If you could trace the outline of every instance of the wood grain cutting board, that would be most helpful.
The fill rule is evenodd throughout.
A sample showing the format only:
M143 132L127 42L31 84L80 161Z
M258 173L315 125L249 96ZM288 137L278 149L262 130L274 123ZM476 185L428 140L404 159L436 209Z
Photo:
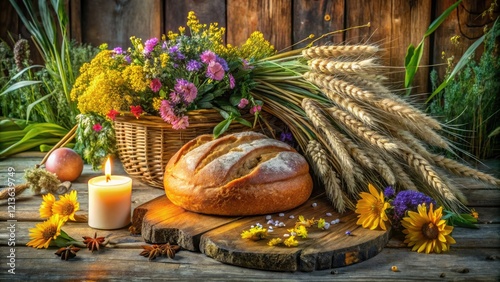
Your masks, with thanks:
M273 227L274 231L265 240L255 241L241 238L241 233L258 223L268 228L266 215L246 217L228 217L205 215L187 211L171 203L166 196L161 196L136 208L133 214L133 222L131 228L132 233L141 233L145 241L149 243L162 244L167 242L177 244L187 250L200 252L220 262L250 268L277 271L309 271L341 267L366 260L378 254L387 243L390 231L376 231L368 230L356 225L357 218L355 213L349 212L342 214L335 213L323 194L311 198L304 204L295 209L280 214L271 214L272 220L278 220L285 223L286 227ZM307 239L298 238L299 243L297 247L276 246L271 247L266 244L271 238L281 237L293 227L299 215L303 215L307 219L313 218L317 219L322 218L329 222L340 218L340 223L334 224L327 230L322 230L312 227L308 228L309 234ZM346 235L346 231L350 231L352 235Z

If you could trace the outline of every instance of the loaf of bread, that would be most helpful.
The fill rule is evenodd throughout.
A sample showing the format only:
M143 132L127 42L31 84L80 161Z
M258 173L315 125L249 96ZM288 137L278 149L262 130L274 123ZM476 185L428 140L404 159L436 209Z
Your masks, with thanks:
M297 207L306 201L311 195L313 184L309 171L309 166L305 158L286 143L268 137L259 133L249 131L229 135L213 140L212 135L203 135L196 138L187 143L171 158L166 167L164 178L164 185L167 196L172 203L190 211L207 214L233 216L267 214L284 211Z

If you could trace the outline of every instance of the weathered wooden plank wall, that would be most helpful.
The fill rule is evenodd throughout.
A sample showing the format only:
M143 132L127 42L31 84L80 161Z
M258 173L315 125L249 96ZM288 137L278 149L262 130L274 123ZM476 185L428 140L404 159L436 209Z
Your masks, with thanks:
M370 27L354 29L338 33L320 41L320 43L339 42L357 43L364 42L378 44L386 50L382 58L383 64L390 67L392 88L402 88L404 76L404 57L409 43L417 45L431 22L456 0L425 1L405 0L359 0L355 1L335 0L188 0L184 1L170 0L117 0L113 1L65 0L71 17L71 37L79 41L97 46L105 42L112 48L118 46L127 47L131 35L143 38L158 37L170 30L177 31L179 26L185 26L188 11L194 10L202 23L218 22L220 26L226 27L226 42L235 45L243 43L254 30L262 31L267 39L279 50L287 48L313 34L317 37L325 33L370 23ZM477 1L473 0L464 0L435 33L426 41L422 65L431 67L422 67L418 73L414 83L415 88L414 93L429 93L429 73L432 67L437 68L440 74L444 74L446 58L454 56L456 62L468 47L483 34L484 27L492 24L499 11L498 5L492 18L479 15L489 8L494 0ZM21 34L25 39L29 36L8 0L0 0L0 38L7 40L8 32L15 35ZM459 45L451 44L450 38L456 35L461 36ZM301 47L305 44L296 44L294 48ZM443 60L442 52L446 52Z

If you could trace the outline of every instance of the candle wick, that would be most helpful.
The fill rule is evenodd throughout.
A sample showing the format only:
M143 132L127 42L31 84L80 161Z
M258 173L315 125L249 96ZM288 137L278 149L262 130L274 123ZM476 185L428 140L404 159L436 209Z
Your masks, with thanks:
M111 176L108 174L107 173L105 178L107 183L108 182L111 180Z

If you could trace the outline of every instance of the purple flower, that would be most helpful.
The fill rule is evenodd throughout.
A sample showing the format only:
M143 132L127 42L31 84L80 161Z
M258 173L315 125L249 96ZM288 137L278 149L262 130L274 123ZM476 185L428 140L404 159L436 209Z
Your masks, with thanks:
M202 66L202 65L203 64L198 61L194 60L190 60L187 64L186 66L186 70L192 72L198 71Z
M200 56L201 61L206 64L210 64L208 63L215 61L217 56L216 55L215 53L209 50L205 50Z
M208 65L206 73L206 76L212 79L219 81L223 79L225 73L223 68L222 65L217 62L213 61L211 61Z
M148 40L147 40L144 45L144 52L146 55L152 52L159 41L158 38L152 38Z
M234 89L234 88L236 84L236 82L234 76L232 74L228 74L229 80L229 85L230 89Z
M158 92L161 88L162 84L160 80L161 79L155 78L150 82L150 88L151 88L153 92Z
M178 60L186 59L185 58L184 54L182 54L180 50L178 45L175 45L169 48L169 53L170 53L172 58Z
M163 49L167 49L168 46L166 41L163 41L162 48Z
M126 55L124 58L127 62L128 63L130 64L131 63L131 59L129 55Z
M384 193L385 197L388 198L393 198L395 195L395 191L393 187L391 186L389 186L385 188Z
M239 103L238 106L238 108L242 109L246 107L248 104L249 103L248 99L244 98L242 98Z
M280 141L290 144L293 143L293 136L291 132L282 132L280 135Z
M398 227L402 219L406 214L407 211L417 211L417 206L424 203L429 207L431 202L436 208L436 202L430 197L420 192L411 190L406 190L398 192L391 205L394 207L394 219L393 226Z
M225 72L229 71L229 69L228 64L226 60L222 58L217 56L216 58L216 62L218 62L223 68Z
M121 47L117 47L113 49L113 50L114 55L120 55L124 54L124 52L122 48Z
M242 65L244 70L246 70L253 69L253 68L249 63L247 60L243 59L242 60Z

